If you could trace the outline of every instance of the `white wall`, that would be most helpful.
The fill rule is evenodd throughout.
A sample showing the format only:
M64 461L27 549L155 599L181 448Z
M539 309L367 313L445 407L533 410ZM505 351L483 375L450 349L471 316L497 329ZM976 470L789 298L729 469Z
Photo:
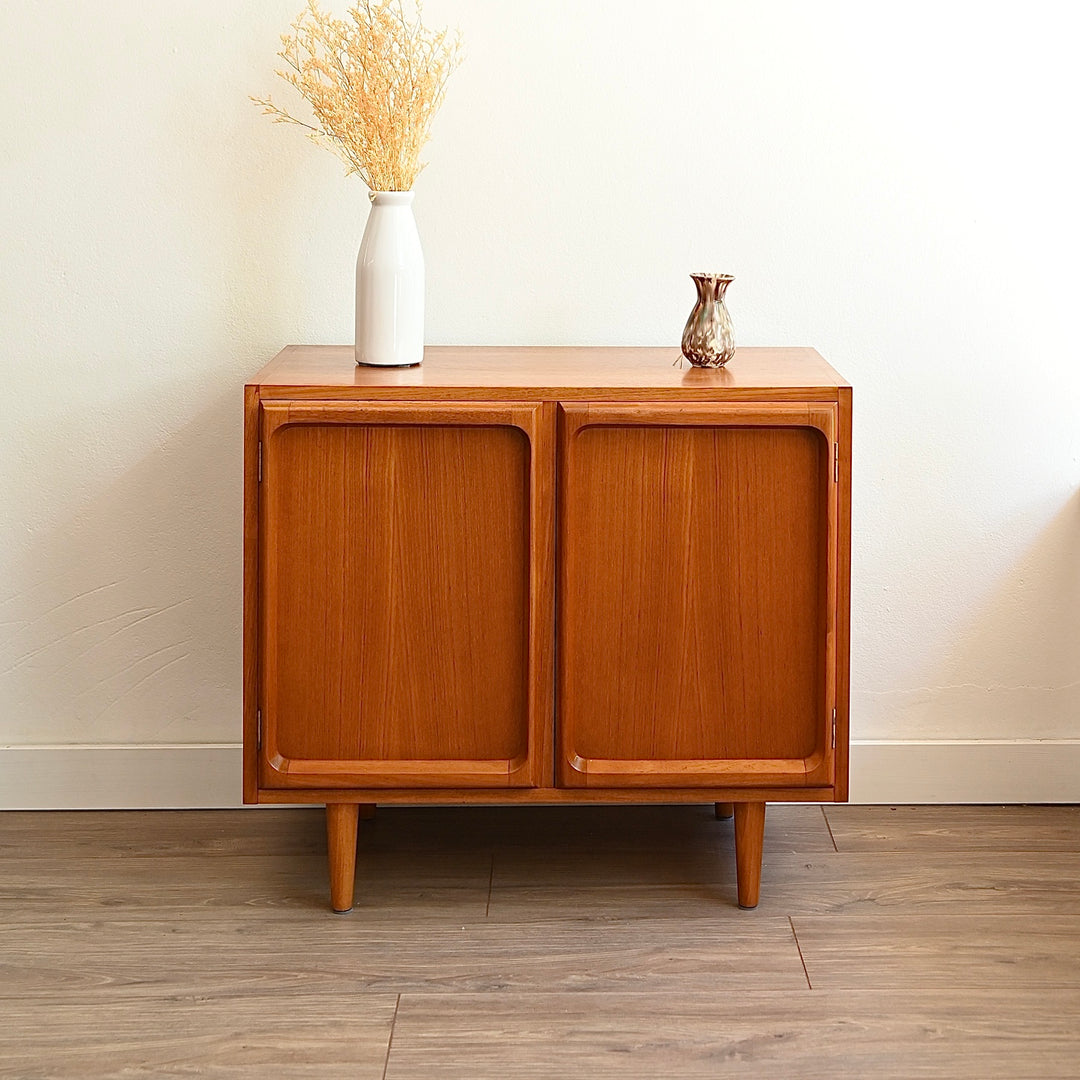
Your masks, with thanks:
M692 300L691 268L734 272L729 303L741 344L813 344L856 385L853 680L856 798L1080 799L1080 335L1077 328L1076 20L1071 5L928 2L671 0L666 6L621 0L427 0L427 21L460 24L469 50L437 125L415 203L428 265L430 342L675 344ZM0 805L212 803L239 799L234 747L240 738L240 385L284 343L350 341L353 264L368 205L363 187L292 129L269 124L246 96L274 90L274 49L301 0L194 0L154 6L132 0L40 0L0 8L5 147L0 164L0 745Z

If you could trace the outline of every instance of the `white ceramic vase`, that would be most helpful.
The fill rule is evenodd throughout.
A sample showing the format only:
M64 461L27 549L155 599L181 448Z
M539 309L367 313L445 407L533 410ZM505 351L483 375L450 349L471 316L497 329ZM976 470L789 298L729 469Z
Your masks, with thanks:
M355 325L355 356L357 364L379 366L412 366L422 363L424 344L425 269L421 244L412 209L413 192L370 192L372 205L357 259Z

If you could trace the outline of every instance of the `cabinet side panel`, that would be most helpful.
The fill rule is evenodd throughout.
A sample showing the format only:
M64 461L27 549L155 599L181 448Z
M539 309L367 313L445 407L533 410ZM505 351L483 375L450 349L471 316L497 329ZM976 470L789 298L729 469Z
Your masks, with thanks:
M808 427L594 425L581 428L568 442L562 530L564 570L560 621L564 644L561 716L570 717L574 743L565 754L583 759L658 761L803 759L821 749L825 692L824 589L831 447L821 433Z
M523 430L508 426L294 423L277 430L268 448L273 477L267 493L279 556L273 583L276 611L274 739L277 751L287 759L366 762L515 759L527 753L529 442Z
M243 465L243 701L243 802L258 803L257 719L258 699L258 614L259 500L258 456L259 438L259 411L258 388L249 385L245 390Z
M839 403L838 417L839 421L838 441L839 447L838 530L837 642L836 659L837 666L836 801L847 801L849 788L850 690L850 652L851 536L852 460L852 391L850 387L841 387L838 393Z

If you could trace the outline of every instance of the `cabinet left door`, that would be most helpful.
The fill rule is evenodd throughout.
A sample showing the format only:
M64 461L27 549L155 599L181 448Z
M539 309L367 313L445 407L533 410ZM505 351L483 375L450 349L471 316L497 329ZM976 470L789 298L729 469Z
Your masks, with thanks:
M261 480L258 484L258 704L261 720L256 756L259 787L294 789L481 788L546 786L552 783L554 462L554 405L546 404L262 401L260 408Z

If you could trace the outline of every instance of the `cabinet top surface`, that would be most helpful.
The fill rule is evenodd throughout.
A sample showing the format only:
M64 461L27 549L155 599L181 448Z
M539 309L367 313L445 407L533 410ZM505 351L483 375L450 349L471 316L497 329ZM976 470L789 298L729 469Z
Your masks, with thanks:
M849 384L812 348L739 348L733 360L722 369L691 368L676 347L611 347L427 346L423 364L412 368L357 367L352 346L289 345L284 349L248 383L259 388L261 396L329 396L412 398L461 396L478 397L595 397L598 390L612 397L640 397L660 393L665 397L720 398L786 391L792 397L836 399L838 389Z

